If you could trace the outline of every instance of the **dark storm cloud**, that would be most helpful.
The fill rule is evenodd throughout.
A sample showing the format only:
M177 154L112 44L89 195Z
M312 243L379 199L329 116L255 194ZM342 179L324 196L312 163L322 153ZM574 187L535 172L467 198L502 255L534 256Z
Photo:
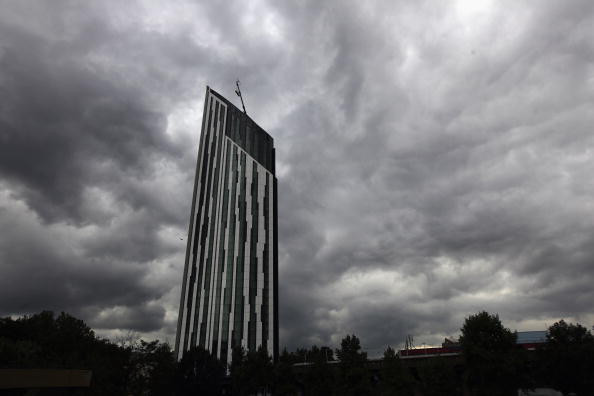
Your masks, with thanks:
M32 312L42 309L66 310L81 315L99 329L117 325L145 331L162 328L165 312L162 306L143 308L147 302L161 298L173 285L147 281L151 262L176 252L158 236L160 228L186 219L178 206L187 207L188 197L180 199L160 190L169 186L154 182L165 162L175 170L179 163L187 166L185 140L173 141L166 133L170 92L161 89L168 83L150 68L154 54L137 48L169 47L160 36L151 34L141 35L130 30L116 28L101 9L89 9L69 3L56 3L54 8L27 2L12 6L0 25L1 69L0 88L3 99L0 109L0 171L4 188L8 188L13 204L2 212L3 229L10 230L2 239L2 314ZM180 64L178 71L183 70L184 56L199 58L192 47L183 53L175 48L159 55L168 60L158 67L165 68L172 59ZM47 18L51 23L36 25ZM139 54L146 55L146 59L134 58ZM178 203L176 210L166 206ZM121 306L115 314L109 310Z
M591 92L592 70L586 66L592 52L585 28L592 20L592 6L584 2L559 8L556 3L537 11L511 7L506 14L497 8L491 11L511 41L482 46L480 34L490 37L495 32L476 31L479 48L469 45L467 54L456 53L467 43L447 42L439 32L442 28L449 36L462 26L447 26L456 15L440 7L423 25L442 24L408 37L381 38L388 33L377 13L353 12L352 20L342 14L348 6L324 19L337 34L324 97L297 110L283 127L296 132L289 152L278 156L288 161L290 171L281 185L281 235L297 243L283 245L286 260L283 269L297 283L289 283L289 289L312 285L307 297L298 291L281 290L285 297L310 315L310 322L293 312L285 320L287 337L328 339L328 335L359 331L371 349L402 341L407 333L420 334L433 343L439 340L430 334L454 334L466 315L482 308L502 313L502 318L519 323L525 318L554 320L565 315L591 320L589 307L571 301L592 301L589 289L579 286L592 281L594 260L587 243L594 231L585 219L591 216L590 197L594 191L584 168L591 164ZM389 285L368 285L359 279L360 291L355 297L341 290L351 272L369 273L377 268L409 278ZM417 58L414 72L409 80L399 81L401 71L412 56ZM412 288L411 293L381 296L377 288ZM405 26L404 34L412 34L407 22L388 10L395 26ZM514 33L512 21L526 14L526 26ZM336 283L337 298L323 290ZM323 307L324 315L314 316L315 307ZM332 310L345 311L343 316L333 317ZM401 56L414 46L413 55Z
M1 225L5 232L0 245L0 257L3 268L3 275L0 284L0 297L3 302L3 309L9 312L33 312L41 308L60 310L68 308L78 311L84 306L102 306L135 304L159 297L160 289L143 284L148 268L125 258L102 257L98 255L82 255L76 251L85 244L83 239L101 237L103 232L91 232L87 237L75 235L86 232L69 227L53 226L49 229L40 225L37 218L21 204L14 204L2 209Z
M0 153L1 227L13 231L0 237L2 271L0 312L15 314L49 308L79 313L99 330L133 330L171 338L175 324L188 215L205 83L232 99L234 79L241 78L248 112L275 137L279 186L280 298L281 345L338 344L345 333L356 333L373 356L388 345L397 346L411 333L420 342L434 343L457 333L465 316L484 308L497 313L513 328L535 329L564 316L591 325L594 272L592 184L594 48L590 39L594 10L590 1L541 2L537 8L515 2L461 1L451 2L320 3L315 2L147 3L10 3L0 18Z
M2 24L2 96L10 99L3 103L1 161L0 165L4 176L15 183L30 205L49 221L67 218L77 221L85 220L81 205L85 187L111 183L121 178L147 177L141 173L150 172L150 164L162 155L172 155L180 150L163 134L166 123L166 114L163 109L150 104L150 87L137 87L129 77L120 76L111 69L103 70L93 60L94 51L101 52L101 46L119 38L99 21L92 21L90 31L83 28L71 42L52 42L48 38L9 23ZM117 189L118 193L125 194L127 189ZM143 205L130 199L127 202Z

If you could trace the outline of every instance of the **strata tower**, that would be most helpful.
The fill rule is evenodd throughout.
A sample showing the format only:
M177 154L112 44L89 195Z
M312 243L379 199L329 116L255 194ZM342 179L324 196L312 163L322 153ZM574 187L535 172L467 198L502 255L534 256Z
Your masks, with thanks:
M278 292L277 205L277 180L275 176L275 151L272 137L244 113L219 94L207 87L193 194L175 348L176 357L180 359L185 351L195 346L200 346L210 351L224 363L231 363L232 347L241 346L252 352L263 345L275 359L278 355Z

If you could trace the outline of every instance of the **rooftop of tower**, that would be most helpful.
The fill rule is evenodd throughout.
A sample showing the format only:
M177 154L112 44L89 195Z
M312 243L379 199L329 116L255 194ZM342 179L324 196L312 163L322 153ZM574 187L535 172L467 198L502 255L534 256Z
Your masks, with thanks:
M227 105L227 117L225 130L225 134L258 162L273 174L275 174L275 158L274 139L249 116L220 94L207 85L207 90Z

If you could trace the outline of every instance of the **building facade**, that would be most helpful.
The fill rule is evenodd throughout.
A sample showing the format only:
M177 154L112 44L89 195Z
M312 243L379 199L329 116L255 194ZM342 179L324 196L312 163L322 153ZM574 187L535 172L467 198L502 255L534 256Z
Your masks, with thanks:
M275 151L272 137L245 114L218 93L207 87L193 194L175 348L176 357L180 359L185 351L194 346L202 346L226 363L230 363L233 346L241 346L250 352L263 345L272 356L278 357L278 297L277 180L275 176Z

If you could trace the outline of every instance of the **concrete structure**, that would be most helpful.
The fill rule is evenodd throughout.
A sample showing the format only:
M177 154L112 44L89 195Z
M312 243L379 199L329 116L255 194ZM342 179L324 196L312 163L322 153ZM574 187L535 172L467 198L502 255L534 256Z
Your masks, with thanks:
M248 350L254 350L263 345L274 357L278 356L278 292L277 205L277 180L275 176L275 151L272 137L245 114L219 94L207 87L192 203L175 348L176 357L180 359L184 351L197 345L211 351L224 362L231 362L232 347L241 346Z

